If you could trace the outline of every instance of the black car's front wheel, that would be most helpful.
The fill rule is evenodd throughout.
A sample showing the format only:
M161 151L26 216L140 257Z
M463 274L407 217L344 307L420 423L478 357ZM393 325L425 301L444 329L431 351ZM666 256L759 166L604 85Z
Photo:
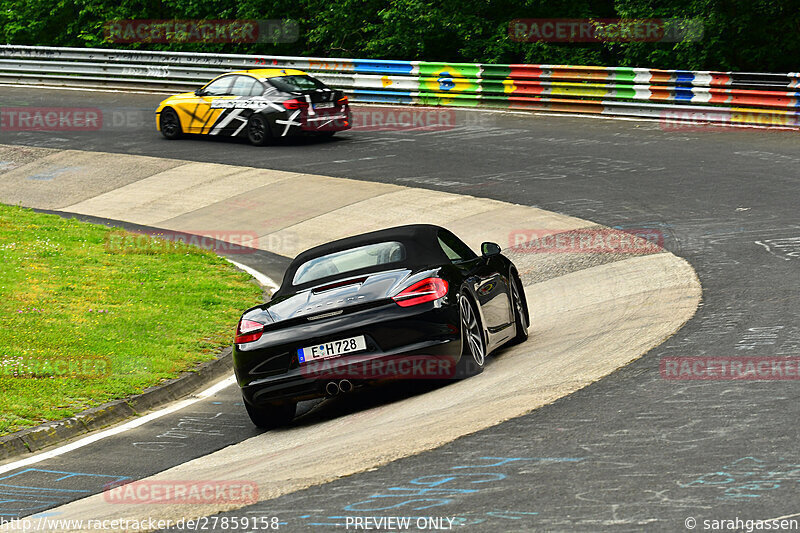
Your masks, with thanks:
M250 142L256 146L266 146L271 140L271 132L267 121L261 114L254 114L249 118L247 125L247 135Z
M247 412L252 422L258 427L266 429L270 429L275 428L289 424L293 419L296 413L296 402L292 402L261 407L253 406L246 401L243 402Z
M182 130L179 118L176 112L170 108L164 108L160 114L159 123L161 133L166 138L170 140L179 139L182 135Z
M516 334L511 342L515 344L525 342L528 338L529 314L526 299L520 282L517 276L512 272L510 279L512 307L514 315L516 330Z
M457 375L462 378L477 374L483 371L485 365L486 351L486 345L480 320L477 310L471 300L462 293L459 297L459 306L462 335L462 354L457 367Z

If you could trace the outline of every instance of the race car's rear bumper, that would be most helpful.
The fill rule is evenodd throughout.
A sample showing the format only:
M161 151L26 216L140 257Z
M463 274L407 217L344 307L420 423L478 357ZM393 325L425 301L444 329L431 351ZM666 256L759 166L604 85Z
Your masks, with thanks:
M290 328L266 331L261 339L251 344L234 344L233 351L234 369L245 400L252 405L261 406L272 403L322 397L325 393L325 385L331 381L349 380L355 386L374 382L394 380L458 379L457 367L463 349L458 309L454 306L438 306L433 302L403 309L392 302L384 306ZM363 334L366 344L366 350L347 355L300 364L297 355L297 348L321 344Z
M340 108L326 112L318 111L314 114L306 113L302 120L301 131L306 132L333 132L346 130L352 128L352 120L349 106L345 105Z
M289 401L295 401L325 396L325 386L332 381L348 380L354 387L386 381L434 379L441 380L458 378L458 365L461 355L461 339L421 343L401 353L356 355L322 362L316 364L293 369L283 374L252 381L248 385L241 388L244 400L252 405L261 406Z

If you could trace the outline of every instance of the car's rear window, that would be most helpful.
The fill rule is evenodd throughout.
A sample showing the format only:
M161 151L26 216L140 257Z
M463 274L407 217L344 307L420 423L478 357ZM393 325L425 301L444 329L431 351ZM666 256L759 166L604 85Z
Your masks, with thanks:
M288 76L284 76L269 78L268 82L274 86L279 90L283 92L306 92L313 91L317 89L321 89L325 87L323 83L309 76L295 75L290 75Z
M405 247L399 242L392 241L365 245L325 255L309 260L298 267L291 283L296 286L338 274L360 270L380 265L389 264L403 261L406 257Z

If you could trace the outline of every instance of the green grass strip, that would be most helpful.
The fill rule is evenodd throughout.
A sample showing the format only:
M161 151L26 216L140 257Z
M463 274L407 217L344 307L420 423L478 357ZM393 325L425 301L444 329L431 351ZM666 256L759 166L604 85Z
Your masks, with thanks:
M241 311L262 301L262 291L253 280L210 251L175 242L145 238L114 229L0 204L0 391L0 435L48 421L69 417L87 408L138 393L214 357L220 348L232 342L233 330Z

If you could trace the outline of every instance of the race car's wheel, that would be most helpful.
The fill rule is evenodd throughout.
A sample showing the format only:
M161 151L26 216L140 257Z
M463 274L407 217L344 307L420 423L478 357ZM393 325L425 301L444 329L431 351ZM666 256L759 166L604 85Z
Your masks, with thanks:
M160 131L165 138L170 140L179 139L182 135L182 130L179 118L176 112L170 108L164 108L160 114Z
M486 345L479 316L473 303L468 297L462 294L459 298L459 305L462 335L462 353L457 368L457 376L461 378L467 377L481 373L484 369L486 354Z
M247 133L249 141L256 146L265 146L271 141L271 134L269 125L264 117L259 114L254 114L249 118L247 125Z
M514 314L515 324L517 333L511 342L514 344L521 343L528 339L529 316L527 304L521 284L516 274L512 272L509 277L510 281L512 307Z
M261 407L252 406L246 400L244 402L247 412L253 424L261 428L268 429L275 428L289 424L293 419L296 413L296 402L272 405Z

